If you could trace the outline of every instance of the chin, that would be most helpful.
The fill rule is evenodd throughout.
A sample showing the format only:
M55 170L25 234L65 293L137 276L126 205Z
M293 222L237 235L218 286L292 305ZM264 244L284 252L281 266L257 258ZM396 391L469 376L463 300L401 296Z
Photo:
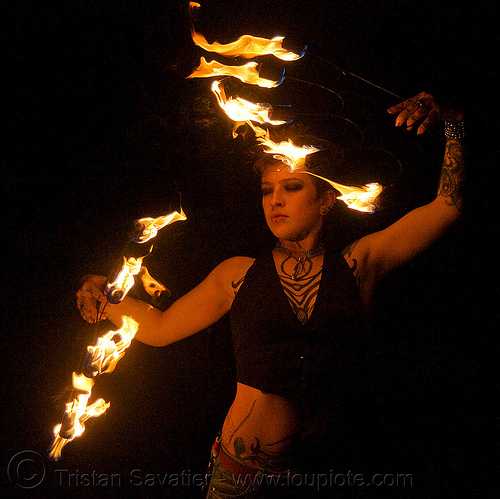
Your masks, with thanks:
M294 241L300 241L304 239L309 235L309 231L292 231L274 227L271 231L276 238L285 240Z

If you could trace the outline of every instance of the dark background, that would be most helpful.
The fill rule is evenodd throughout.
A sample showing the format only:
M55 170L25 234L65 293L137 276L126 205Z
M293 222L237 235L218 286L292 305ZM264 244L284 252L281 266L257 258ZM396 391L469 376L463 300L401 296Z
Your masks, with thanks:
M7 84L2 93L2 197L4 201L2 295L2 399L2 467L9 494L39 494L153 494L194 497L197 487L155 487L127 484L133 469L144 479L147 473L204 473L210 446L223 421L234 391L234 370L226 319L199 335L160 350L134 342L113 374L99 378L92 393L112 402L103 417L88 422L86 434L67 446L59 463L43 461L47 474L42 486L26 491L4 474L12 456L28 449L45 456L53 426L61 420L72 370L78 370L86 344L103 331L82 321L75 306L75 293L82 275L92 273L114 276L136 218L158 216L178 208L180 195L188 220L161 231L152 254L145 263L152 275L169 286L175 299L193 287L220 261L234 255L255 256L263 245L272 244L259 209L259 187L243 140L231 138L231 124L221 113L209 91L210 80L185 80L203 53L191 42L185 1L120 1L34 2L20 0L2 5L2 78ZM389 376L382 388L385 404L378 473L413 473L414 487L403 491L409 497L458 497L463 490L484 497L494 490L496 382L495 305L498 288L490 248L496 225L492 168L497 146L493 139L497 14L494 3L368 0L322 2L205 2L197 17L197 29L211 41L230 42L245 33L269 37L282 33L291 49L309 48L303 59L294 64L265 60L261 70L274 74L284 66L288 77L276 91L245 90L268 103L287 104L317 133L331 139L340 115L354 122L364 134L363 144L354 131L356 151L347 155L387 184L386 207L376 215L358 215L339 209L338 239L347 241L383 227L417 205L431 200L437 187L443 144L441 127L421 137L393 127L393 119L384 111L399 99L338 71L338 66L406 98L424 90L435 93L444 103L467 105L470 136L469 211L461 224L433 249L390 277L381 287L375 313L375 333ZM67 474L121 474L121 487L76 485ZM353 132L342 119L338 138L348 144Z

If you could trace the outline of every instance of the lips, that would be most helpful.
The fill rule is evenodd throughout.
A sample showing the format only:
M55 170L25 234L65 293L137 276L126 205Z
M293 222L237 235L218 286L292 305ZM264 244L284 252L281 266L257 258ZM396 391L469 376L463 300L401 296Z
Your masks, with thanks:
M284 221L284 220L289 217L285 215L280 213L276 213L271 216L271 220L272 222L277 223Z

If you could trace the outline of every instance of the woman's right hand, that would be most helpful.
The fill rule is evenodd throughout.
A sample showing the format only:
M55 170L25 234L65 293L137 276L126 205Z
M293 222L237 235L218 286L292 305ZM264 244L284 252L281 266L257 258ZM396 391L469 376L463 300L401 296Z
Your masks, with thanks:
M108 315L104 307L107 305L107 299L104 293L107 282L107 278L103 276L91 275L87 275L82 280L83 284L77 292L77 306L84 320L90 323L94 323L99 320L105 320Z
M391 114L398 114L395 124L399 127L405 123L408 130L411 130L418 123L417 134L422 134L433 124L438 121L463 121L463 111L441 107L434 96L426 92L422 92L417 95L402 102L386 110Z

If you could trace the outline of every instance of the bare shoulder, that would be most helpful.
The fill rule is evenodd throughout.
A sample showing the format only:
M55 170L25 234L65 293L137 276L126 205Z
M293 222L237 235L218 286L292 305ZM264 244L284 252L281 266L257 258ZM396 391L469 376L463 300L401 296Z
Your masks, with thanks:
M225 293L233 298L238 291L245 277L248 270L252 265L254 263L255 259L248 257L241 257L233 257L226 260L221 263L214 269L212 273L217 280L220 287L224 289Z
M228 275L234 274L234 276L239 276L242 274L244 276L252 264L254 263L255 259L249 257L237 256L225 260L217 266L214 270L220 275Z

